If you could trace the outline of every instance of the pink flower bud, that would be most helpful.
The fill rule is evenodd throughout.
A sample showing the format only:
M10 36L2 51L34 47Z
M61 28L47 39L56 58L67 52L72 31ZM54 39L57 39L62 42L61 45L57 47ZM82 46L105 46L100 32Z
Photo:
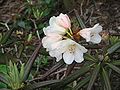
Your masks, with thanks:
M67 14L63 14L61 13L56 19L58 24L63 27L67 29L70 28L71 28L71 23L69 17L68 18Z

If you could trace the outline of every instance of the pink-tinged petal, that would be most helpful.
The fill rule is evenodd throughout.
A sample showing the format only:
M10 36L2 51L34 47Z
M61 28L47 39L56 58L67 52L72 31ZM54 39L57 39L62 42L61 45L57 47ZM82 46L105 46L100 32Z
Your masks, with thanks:
M93 43L97 44L101 42L101 36L98 34L94 34L91 38L90 42L91 41Z
M69 18L66 14L62 14L62 13L56 18L58 19L56 19L58 24L63 27L67 29L70 28L71 28L71 23Z
M75 60L77 63L81 63L84 59L83 56L83 52L78 48L76 48L74 55L75 56Z
M73 53L71 53L68 51L66 51L63 55L64 62L67 64L72 64L73 60L74 62L74 57Z
M84 29L79 32L82 37L86 39L87 42L91 41L90 40L90 35L91 31L89 30L92 28L88 28Z

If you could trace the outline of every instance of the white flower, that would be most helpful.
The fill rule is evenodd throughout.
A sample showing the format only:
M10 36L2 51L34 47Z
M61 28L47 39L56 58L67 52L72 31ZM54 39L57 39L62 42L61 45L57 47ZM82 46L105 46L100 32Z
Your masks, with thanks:
M102 30L102 26L98 24L95 24L97 25L93 25L95 26L91 28L87 28L83 29L79 32L82 37L86 39L87 42L91 42L96 44L101 42L101 36L99 34Z
M49 56L56 57L57 60L55 61L58 61L62 59L62 55L63 56L64 62L67 64L71 64L74 60L78 63L80 63L84 60L83 56L84 55L82 54L87 52L87 49L84 47L80 45L74 41L70 39L65 39L67 40L62 40L52 44L51 47L52 48L49 53L51 55Z
M61 27L56 24L53 26L49 26L45 28L44 26L43 31L45 35L46 35L50 33L54 33L58 34L63 35L66 33L65 29Z
M47 33L47 37L46 35L42 40L42 43L44 48L48 48L47 49L48 52L51 48L51 44L52 44L63 39L61 38L64 37L58 34L52 33Z
M54 16L50 18L49 22L49 26L47 28L43 28L44 33L46 34L47 33L51 33L49 32L54 33L55 33L63 35L66 34L66 30L71 28L71 23L69 18L66 14L62 14L62 12L60 15L56 17Z

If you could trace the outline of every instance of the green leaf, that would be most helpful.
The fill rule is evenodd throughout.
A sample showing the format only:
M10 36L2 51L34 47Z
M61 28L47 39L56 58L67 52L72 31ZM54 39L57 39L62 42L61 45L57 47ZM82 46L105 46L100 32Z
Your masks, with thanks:
M111 62L113 65L120 65L120 60L113 60L115 61Z
M46 0L44 1L48 4L50 4L51 0Z
M7 85L1 82L0 83L0 89L3 88L7 88Z
M23 79L24 77L23 81L25 81L28 77L30 73L32 66L35 60L36 59L41 46L41 42L39 42L39 44L33 53L28 61L25 66L25 71L24 75Z
M15 29L12 29L8 31L4 34L6 35L3 35L2 40L1 38L0 44L5 44L11 35L14 30Z
M6 74L7 73L7 69L8 69L7 65L0 65L0 73L2 73Z
M113 70L120 74L120 69L114 65L113 65L109 63L106 64Z
M73 0L63 0L63 3L66 10L70 11L74 9L75 7L75 1Z
M75 14L79 24L80 25L82 29L86 28L86 27L81 18L79 14L78 15L78 11L74 9Z
M115 44L107 50L109 54L113 53L114 52L120 47L120 42L118 42Z
M87 90L91 90L92 87L95 81L95 79L96 79L100 69L100 64L99 64L95 66L93 72L89 83L88 86Z
M71 74L67 77L65 78L55 85L54 84L52 89L55 90L59 89L59 88L63 87L72 82L78 78L82 75L86 73L90 68L90 66L83 66L79 69L81 70L78 70Z
M105 84L106 90L111 90L110 79L109 81L108 73L104 70L106 69L102 68L102 73L103 79Z
M80 90L80 88L84 86L84 85L88 83L91 77L89 76L87 77L86 77L82 80L79 82L78 83L73 89L74 90Z
M84 57L86 59L84 60L89 60L95 62L97 61L94 57L87 53L86 53Z
M16 84L19 85L20 83L19 72L17 67L15 63L14 64L14 72Z
M24 64L22 64L21 66L20 73L19 77L20 76L21 83L23 81L24 71Z
M56 64L49 70L43 75L39 78L36 79L41 80L43 80L44 79L48 76L59 68L65 65L66 64L62 61L64 60L61 60Z
M25 86L24 90L34 90L38 88L46 86L59 82L61 80L48 80L50 81L46 81L35 83Z
M23 28L25 28L25 22L23 21L19 21L18 23L18 27L19 26Z
M8 83L7 79L6 79L4 74L0 73L0 82L2 82L6 84L8 84Z

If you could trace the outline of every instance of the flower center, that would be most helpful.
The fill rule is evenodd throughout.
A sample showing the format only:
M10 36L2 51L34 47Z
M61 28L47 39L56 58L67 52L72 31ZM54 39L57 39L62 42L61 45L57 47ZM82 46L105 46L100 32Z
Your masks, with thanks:
M74 44L72 45L70 45L68 49L70 53L74 53L75 51L76 45Z

